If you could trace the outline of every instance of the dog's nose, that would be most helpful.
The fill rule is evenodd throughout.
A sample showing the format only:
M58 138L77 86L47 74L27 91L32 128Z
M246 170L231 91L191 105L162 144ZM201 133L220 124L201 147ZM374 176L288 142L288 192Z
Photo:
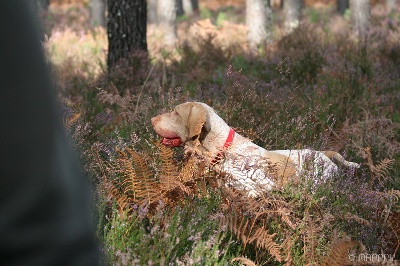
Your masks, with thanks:
M158 117L153 117L152 119L151 117L151 122L153 126L155 125L157 118Z

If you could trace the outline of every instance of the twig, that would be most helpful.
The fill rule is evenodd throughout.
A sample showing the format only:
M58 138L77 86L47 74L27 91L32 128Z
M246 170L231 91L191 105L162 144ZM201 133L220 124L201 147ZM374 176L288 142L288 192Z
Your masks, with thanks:
M138 107L140 100L142 94L145 86L155 66L155 65L154 63L149 73L146 78L145 82L143 84L140 92L138 96L135 108L134 115L135 116L136 116L138 109Z

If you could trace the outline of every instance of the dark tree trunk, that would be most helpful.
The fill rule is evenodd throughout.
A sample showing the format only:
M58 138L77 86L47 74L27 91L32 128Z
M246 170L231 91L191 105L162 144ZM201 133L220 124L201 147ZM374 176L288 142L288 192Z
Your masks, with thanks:
M90 17L90 24L93 26L100 26L104 27L106 26L105 11L106 5L106 1L104 0L90 0L90 12L91 10Z
M350 0L350 7L352 20L353 32L358 39L364 39L367 35L369 27L370 21L370 0Z
M303 4L303 0L286 0L284 1L284 5L285 23L285 31L288 33L292 32L292 31L300 25L301 16L301 12Z
M344 15L345 11L349 8L349 0L337 0L337 11L342 15Z
M247 37L249 45L251 49L256 49L257 46L264 45L270 41L272 29L272 12L268 0L246 0L246 23L248 30Z
M191 16L198 12L198 1L196 0L177 0L176 3L177 12L177 16L180 16L185 15L190 17Z
M198 5L197 0L182 0L183 9L186 15L188 16L192 16L197 8L198 8Z
M147 14L147 9L146 0L137 0L133 1L119 0L107 0L108 12L108 18L107 29L109 46L107 64L109 70L115 66L121 59L128 58L131 53L136 50L142 50L147 52L146 32Z
M177 0L176 3L176 14L177 16L181 16L185 14L185 12L183 8L183 1L181 0Z

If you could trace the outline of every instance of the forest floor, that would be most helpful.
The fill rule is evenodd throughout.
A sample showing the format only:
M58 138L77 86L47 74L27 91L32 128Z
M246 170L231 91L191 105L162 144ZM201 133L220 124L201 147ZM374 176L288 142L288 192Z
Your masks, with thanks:
M84 171L96 191L96 215L98 231L107 264L124 265L334 265L364 265L400 259L400 8L389 12L378 4L373 7L370 31L366 41L360 41L352 35L349 11L340 17L329 4L304 8L301 26L288 35L282 31L282 11L274 9L273 42L255 52L247 49L244 0L213 6L210 1L204 1L195 17L178 17L178 45L172 50L162 46L162 32L154 25L148 25L147 37L149 54L135 52L112 73L106 71L107 36L105 29L89 27L89 8L87 2L73 1L69 4L60 1L51 5L48 13L43 15L46 38L44 45L59 91L59 101L63 111L65 128L76 146ZM262 198L254 199L227 187L216 185L216 180L227 178L186 157L181 148L169 149L159 145L159 138L151 128L150 118L187 101L205 101L235 129L267 149L311 148L317 150L336 150L349 160L362 164L357 171L343 169L328 182L322 182L316 187L309 181L319 177L306 175L266 193Z

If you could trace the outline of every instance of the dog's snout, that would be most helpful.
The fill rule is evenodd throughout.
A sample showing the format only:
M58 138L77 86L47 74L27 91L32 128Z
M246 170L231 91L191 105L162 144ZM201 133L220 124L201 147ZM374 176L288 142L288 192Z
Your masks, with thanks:
M152 118L151 117L151 122L153 126L154 128L159 121L160 119L160 116L156 116Z

